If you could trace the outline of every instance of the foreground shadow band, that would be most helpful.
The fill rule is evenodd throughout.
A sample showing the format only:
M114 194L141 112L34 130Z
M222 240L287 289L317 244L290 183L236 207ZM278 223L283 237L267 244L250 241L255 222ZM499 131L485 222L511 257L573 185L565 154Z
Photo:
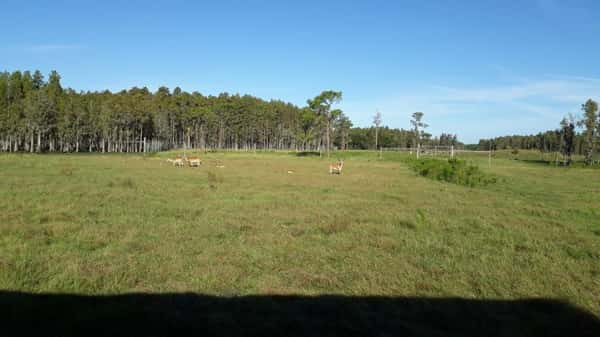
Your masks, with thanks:
M0 336L86 336L93 335L116 336L176 336L180 335L211 336L587 336L600 337L600 319L591 313L561 301L546 299L516 300L476 300L453 298L365 297L329 295L321 296L263 296L223 297L184 293L90 296L63 294L35 294L0 290Z

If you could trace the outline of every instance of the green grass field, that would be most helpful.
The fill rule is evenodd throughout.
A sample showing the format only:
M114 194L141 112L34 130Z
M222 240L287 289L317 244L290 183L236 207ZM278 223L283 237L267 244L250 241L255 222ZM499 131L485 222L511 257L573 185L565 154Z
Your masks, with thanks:
M167 152L155 155L0 155L0 289L31 293L52 292L90 295L132 293L194 293L224 297L243 295L319 295L427 297L497 300L536 298L565 300L599 317L600 311L600 170L552 167L497 157L488 168L486 155L468 159L499 179L495 184L472 188L436 181L418 176L401 161L403 154L385 153L381 161L376 152L336 152L332 158L345 157L344 174L329 176L327 159L290 153L203 153L204 164L199 168L176 168L166 164Z

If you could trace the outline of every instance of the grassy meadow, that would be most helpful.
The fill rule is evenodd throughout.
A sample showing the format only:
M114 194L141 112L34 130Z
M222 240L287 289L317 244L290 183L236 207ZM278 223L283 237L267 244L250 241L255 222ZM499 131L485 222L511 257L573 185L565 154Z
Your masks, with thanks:
M528 298L563 299L600 317L600 169L553 167L497 155L489 168L486 155L466 159L497 179L496 183L472 188L428 179L417 175L402 162L404 154L367 152L335 152L331 158L346 158L343 175L328 175L328 159L285 152L262 153L242 152L200 153L204 161L200 168L175 168L164 161L176 152L150 155L74 154L62 155L8 154L0 155L0 290L80 294L165 293L194 293L218 296L259 295L300 295L393 296L508 300Z

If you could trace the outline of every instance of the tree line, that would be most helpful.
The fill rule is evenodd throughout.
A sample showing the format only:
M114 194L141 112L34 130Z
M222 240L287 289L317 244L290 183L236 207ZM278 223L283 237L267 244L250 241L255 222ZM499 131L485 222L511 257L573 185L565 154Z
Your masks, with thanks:
M355 149L374 149L379 147L388 148L415 148L415 131L384 126L385 127L353 128L350 131L350 137L351 141L350 148ZM447 133L443 133L439 136L434 137L430 134L424 133L420 140L421 146L459 146L464 144L457 139L457 135Z
M0 150L5 151L50 152L54 151L67 152L95 151L102 152L143 152L149 144L159 144L162 149L184 146L189 148L268 149L317 149L327 144L330 138L341 137L343 143L348 144L349 119L340 111L331 107L341 99L341 92L327 91L309 101L307 106L302 108L279 100L268 101L248 95L222 93L217 96L205 96L197 92L188 93L177 87L171 91L168 87L161 87L155 92L136 87L114 93L109 91L93 92L77 92L71 88L62 88L60 75L55 71L51 72L47 81L39 71L0 72Z
M460 146L465 145L457 140L457 135L448 133L443 133L438 137L431 137L433 135L424 131L429 126L423 120L424 112L416 112L412 114L410 122L413 128L409 130L385 127L381 127L382 123L382 114L377 110L373 119L373 126L369 128L354 128L350 130L351 147L355 149L401 148L415 148L418 146Z
M497 137L489 139L481 139L474 148L481 150L523 149L530 150L537 150L544 153L550 153L554 152L561 153L565 159L565 164L570 165L572 162L572 155L582 155L584 158L584 163L591 166L594 162L594 156L600 146L600 117L598 109L598 103L590 98L581 107L583 114L579 119L571 114L561 120L559 128L543 132L533 135L517 135Z
M402 147L414 145L415 130L380 128L381 119L375 128L355 128L349 118L334 106L342 100L342 92L328 90L307 101L306 106L302 107L278 100L266 100L248 95L222 93L216 96L206 96L198 92L187 92L178 87L172 90L163 86L152 92L143 86L117 92L103 91L77 91L61 86L61 76L53 70L46 79L40 71L0 72L0 151L11 152L142 152L149 150L163 150L179 147L213 149L290 149L306 151L337 149L370 149L380 147ZM422 132L422 142L441 144L456 142L456 136L445 134L434 138Z

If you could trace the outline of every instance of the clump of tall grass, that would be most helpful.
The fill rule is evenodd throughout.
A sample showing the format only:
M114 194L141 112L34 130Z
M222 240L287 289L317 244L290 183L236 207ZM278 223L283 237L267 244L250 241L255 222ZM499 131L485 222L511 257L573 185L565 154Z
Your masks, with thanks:
M60 174L66 176L72 176L74 171L74 168L70 166L65 166L60 169Z
M346 230L350 227L350 220L344 217L336 217L330 222L326 224L320 228L322 233L328 235L330 235L340 233Z
M496 177L490 175L484 172L477 166L470 164L463 160L456 159L442 160L426 158L428 159L406 159L405 162L408 166L420 175L435 180L448 182L471 187L480 186L484 186L495 183L497 181Z
M111 188L115 187L119 187L132 189L136 187L135 181L130 177L128 177L123 179L114 181L109 181L107 185L107 186Z
M208 183L209 187L213 190L217 189L218 185L219 184L223 182L223 177L218 175L214 172L210 171L207 172Z

